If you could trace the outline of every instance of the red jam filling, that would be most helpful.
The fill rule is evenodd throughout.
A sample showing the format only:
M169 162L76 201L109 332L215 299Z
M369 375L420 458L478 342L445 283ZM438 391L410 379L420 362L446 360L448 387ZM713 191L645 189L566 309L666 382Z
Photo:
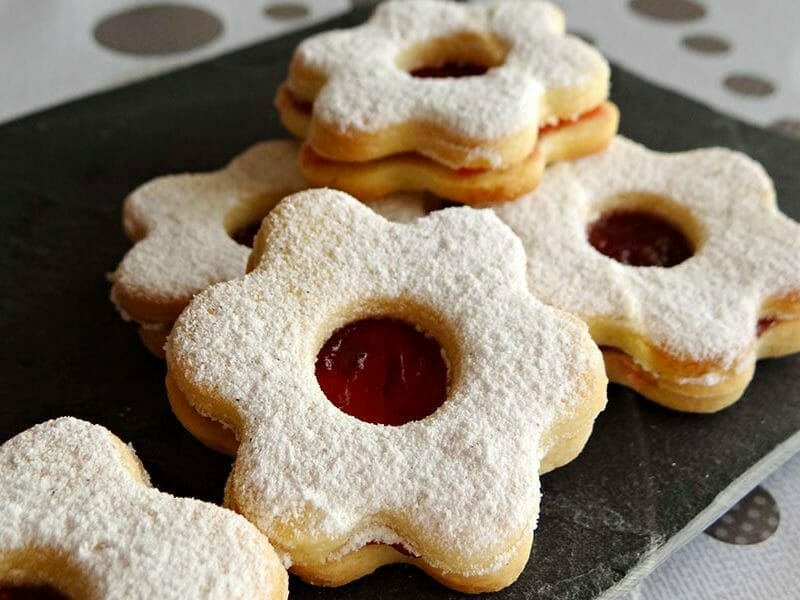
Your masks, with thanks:
M769 329L778 323L779 319L775 318L760 318L757 323L757 336L759 337L765 333Z
M230 234L230 237L239 244L252 248L253 246L254 239L259 230L261 225L261 221L256 221L256 222L244 225Z
M0 584L0 600L67 600L67 597L50 586L42 585L4 585Z
M439 344L404 321L390 318L370 318L351 323L335 331L318 353L315 370L318 383L328 399L340 410L363 421L374 424L399 425L425 418L434 412L446 399L448 371Z
M604 214L591 224L588 229L589 241L593 247L603 254L623 264L635 266L648 266L671 267L681 263L693 255L692 245L680 229L654 214L639 210L615 210Z
M410 71L410 75L419 78L454 78L484 75L489 68L481 65L456 61L449 61L438 65L424 66Z

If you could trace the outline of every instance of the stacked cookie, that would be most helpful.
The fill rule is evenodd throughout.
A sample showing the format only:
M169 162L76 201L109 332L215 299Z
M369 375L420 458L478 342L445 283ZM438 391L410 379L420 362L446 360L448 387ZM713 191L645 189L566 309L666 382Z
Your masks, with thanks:
M276 104L285 127L304 141L299 166L312 185L335 187L368 201L398 190L424 190L458 203L475 204L515 198L535 188L547 163L578 157L604 148L616 131L618 111L607 101L610 66L596 50L575 37L565 35L563 14L552 5L538 2L491 2L466 6L448 2L418 1L412 3L388 2L378 7L368 22L360 27L320 34L302 42L293 55L288 78L277 93Z

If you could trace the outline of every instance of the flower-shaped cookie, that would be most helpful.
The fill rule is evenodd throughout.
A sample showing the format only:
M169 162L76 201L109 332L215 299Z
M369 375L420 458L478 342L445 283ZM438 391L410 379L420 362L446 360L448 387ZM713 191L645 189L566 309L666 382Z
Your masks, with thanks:
M151 488L148 477L132 449L102 427L72 418L60 418L33 427L0 446L0 583L29 589L47 585L73 598L157 598L280 599L288 595L287 574L265 537L243 518L223 508L193 499L175 497Z
M163 356L163 346L173 322L195 294L214 283L225 281L244 274L252 240L264 216L285 196L309 187L297 168L298 143L286 140L273 140L256 144L236 158L224 169L209 173L176 175L160 177L139 187L126 200L123 213L123 223L126 234L135 244L122 260L113 276L112 299L124 317L140 323L139 333L146 346L156 355ZM369 206L399 221L411 219L423 213L425 202L420 195L410 193L378 199Z
M421 153L451 168L504 168L521 162L533 152L540 126L574 118L599 106L607 97L610 70L607 63L595 49L575 37L565 35L563 13L549 3L499 1L469 4L431 0L413 0L405 2L391 1L379 5L367 23L356 28L321 33L302 42L294 54L288 78L276 101L286 126L296 134L305 135L305 121L296 117L305 110L313 112L306 141L320 156L339 161L360 162L405 152Z
M544 301L585 319L596 342L603 347L610 379L628 385L651 399L674 409L711 413L739 399L752 376L756 358L800 351L800 226L777 210L772 182L759 164L739 153L717 147L674 154L656 153L619 136L604 153L551 168L535 193L495 208L498 215L520 236L528 254L528 280L531 290Z
M315 583L338 586L391 562L414 563L450 587L472 591L498 589L515 580L529 555L539 500L538 473L568 462L580 451L605 400L605 377L601 357L582 322L538 302L526 288L523 250L518 240L490 211L451 207L408 224L391 223L340 191L312 190L288 197L268 215L256 239L248 275L199 293L177 321L167 343L168 390L179 415L193 411L234 431L240 443L224 501L259 527L291 561L294 572ZM336 407L320 372L335 364L340 352L354 381L374 397L416 384L412 380L438 362L446 367L441 406L393 427L353 416L358 397L346 395ZM406 339L373 336L364 347L347 347L347 336L365 323L407 327L404 335L422 337L427 359L418 363L404 345L394 360L377 361L386 378L367 379L374 352L392 355L394 343L406 345ZM207 427L198 435L214 444ZM201 417L184 421L191 430Z

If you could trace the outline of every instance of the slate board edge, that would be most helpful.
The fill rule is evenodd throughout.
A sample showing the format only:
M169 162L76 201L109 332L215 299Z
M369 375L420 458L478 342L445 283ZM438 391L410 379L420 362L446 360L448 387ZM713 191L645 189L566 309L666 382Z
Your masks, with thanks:
M598 596L596 600L615 600L634 590L643 580L675 552L699 535L731 508L743 497L771 474L783 465L796 454L800 453L800 430L775 448L747 470L727 487L702 511L681 530L645 556L616 584Z

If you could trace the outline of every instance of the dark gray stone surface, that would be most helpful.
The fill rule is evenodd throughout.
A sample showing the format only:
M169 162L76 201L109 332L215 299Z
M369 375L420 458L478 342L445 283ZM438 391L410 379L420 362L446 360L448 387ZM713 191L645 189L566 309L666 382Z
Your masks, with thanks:
M284 135L271 105L276 86L284 77L291 51L306 31L118 90L84 99L0 127L0 384L0 442L47 418L69 414L104 425L135 446L157 487L173 493L219 501L231 461L204 448L180 427L169 411L163 385L164 365L143 350L133 327L121 321L108 300L107 272L113 270L129 246L120 229L121 200L137 185L163 173L216 169L255 140ZM496 598L591 598L614 584L639 563L644 553L662 546L748 468L800 428L800 357L761 362L746 396L733 407L713 417L684 415L664 410L617 386L609 389L610 400L584 453L573 463L543 478L543 500L533 557L518 582ZM719 144L742 150L762 162L775 180L783 211L800 218L800 143L738 122L616 69L611 94L622 110L621 132L654 148L672 151ZM294 598L453 598L458 596L409 567L393 566L339 590L317 589L292 580ZM362 10L327 25L351 25L364 19Z

